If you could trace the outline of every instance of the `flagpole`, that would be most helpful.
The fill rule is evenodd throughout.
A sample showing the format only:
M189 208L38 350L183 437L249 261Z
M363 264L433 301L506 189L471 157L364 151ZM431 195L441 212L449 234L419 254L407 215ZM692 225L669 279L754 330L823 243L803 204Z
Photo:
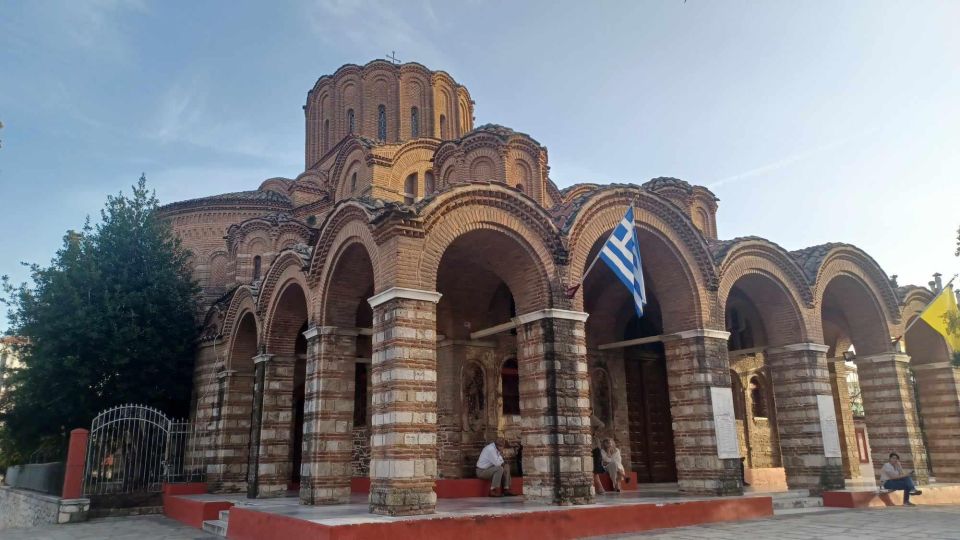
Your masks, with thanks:
M602 247L590 264L581 276L581 277L577 284L567 287L565 294L568 298L573 298L585 281L587 276L599 261L602 250ZM633 225L634 231L634 235L636 235L636 216L635 212L631 212L634 216L634 221ZM633 210L633 205L631 202L630 209Z
M904 337L909 330L915 324L921 319L923 315L940 295L944 293L948 287L950 287L953 282L958 276L958 274L954 274L954 276L943 286L941 290L924 308L912 322L905 328L903 333L895 342Z

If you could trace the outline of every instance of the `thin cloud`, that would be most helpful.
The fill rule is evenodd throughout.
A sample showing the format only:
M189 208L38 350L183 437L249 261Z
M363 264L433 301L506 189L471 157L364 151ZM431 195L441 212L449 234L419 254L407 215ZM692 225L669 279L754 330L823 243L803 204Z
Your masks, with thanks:
M708 188L712 189L729 184L741 182L753 178L767 175L775 171L792 166L797 163L811 158L817 155L831 151L863 138L867 134L875 132L877 130L868 130L815 147L754 168L741 173L723 178L707 184Z

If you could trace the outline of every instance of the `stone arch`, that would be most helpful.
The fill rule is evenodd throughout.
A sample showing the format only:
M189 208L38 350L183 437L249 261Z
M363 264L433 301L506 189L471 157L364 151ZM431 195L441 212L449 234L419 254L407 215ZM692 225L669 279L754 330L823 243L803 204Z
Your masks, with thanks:
M647 286L659 298L671 297L672 301L663 305L663 332L668 333L706 327L722 327L722 322L715 310L715 298L709 294L717 288L717 272L703 237L686 216L674 205L656 195L631 186L615 186L611 188L598 190L588 195L574 213L568 217L561 229L567 236L570 253L568 283L579 283L592 255L622 219L628 207L633 204L641 252L645 270L657 278L648 281ZM582 310L584 305L582 287L573 299L574 309Z
M417 264L418 281L425 290L435 290L441 259L453 243L466 234L485 235L486 239L502 238L509 245L518 248L515 254L521 258L512 269L501 261L503 254L488 252L483 260L498 261L499 267L496 272L515 296L518 314L553 306L554 277L556 273L554 255L559 245L552 223L544 212L507 189L491 186L471 186L448 191L436 197L422 210L424 233L424 246ZM477 250L489 250L492 246L476 243Z

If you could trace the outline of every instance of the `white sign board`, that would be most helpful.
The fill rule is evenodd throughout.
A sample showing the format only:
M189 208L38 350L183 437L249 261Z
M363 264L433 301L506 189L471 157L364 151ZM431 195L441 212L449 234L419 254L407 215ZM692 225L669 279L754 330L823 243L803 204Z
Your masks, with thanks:
M830 458L840 458L842 455L834 404L833 397L829 395L818 395L817 398L824 452L824 456Z
M711 387L711 398L715 428L718 457L722 459L737 459L741 458L737 433L732 390L728 387Z

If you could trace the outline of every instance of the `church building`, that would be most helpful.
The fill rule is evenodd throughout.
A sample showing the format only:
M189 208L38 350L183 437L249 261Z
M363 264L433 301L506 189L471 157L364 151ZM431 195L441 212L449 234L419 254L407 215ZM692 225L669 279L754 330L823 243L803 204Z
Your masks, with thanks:
M943 337L921 323L902 332L934 294L926 288L897 286L868 254L851 244L831 243L790 252L761 237L719 239L716 221L719 201L709 189L667 176L636 184L583 183L559 189L550 176L547 149L531 136L497 124L474 125L474 102L468 89L441 70L377 60L363 66L347 65L319 78L305 98L305 170L295 178L267 178L257 189L168 204L160 211L189 250L203 294L203 331L195 367L192 421L202 436L208 490L275 498L296 490L303 505L347 503L352 492L368 490L371 512L390 515L430 514L436 507L438 481L473 477L482 446L501 436L510 443L509 462L522 444L522 492L527 499L566 505L593 502L591 449L599 437L616 439L628 471L639 483L676 483L682 494L715 495L743 494L744 482L773 489L808 489L813 493L871 479L892 450L923 479L960 482L960 377ZM645 314L638 318L631 294L602 263L581 278L629 207L633 208L647 294ZM564 292L584 281L572 298Z

